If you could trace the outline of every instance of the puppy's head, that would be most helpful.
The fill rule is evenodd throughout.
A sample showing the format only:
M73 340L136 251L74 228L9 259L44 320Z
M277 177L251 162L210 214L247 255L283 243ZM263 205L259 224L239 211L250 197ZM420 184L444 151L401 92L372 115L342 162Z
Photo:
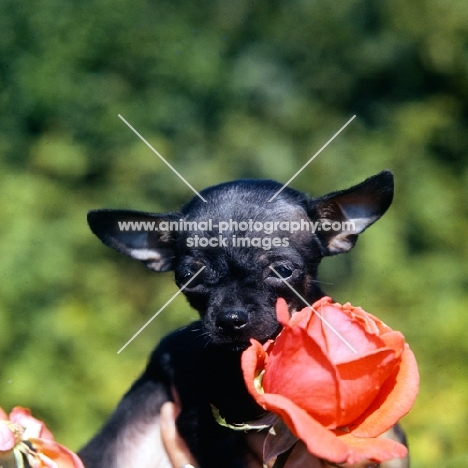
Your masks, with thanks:
M353 247L360 233L382 216L393 199L393 175L388 171L384 171L349 189L314 198L289 188L282 189L282 185L274 181L242 180L226 183L205 189L200 193L206 201L196 196L178 212L156 214L122 210L96 210L88 213L88 221L92 231L107 245L143 263L150 269L160 272L174 270L176 283L183 291L191 305L199 312L206 332L214 344L240 349L248 345L250 337L263 342L277 333L279 327L276 319L275 304L279 296L285 298L291 310L299 310L323 295L316 282L317 267L324 256L346 252Z

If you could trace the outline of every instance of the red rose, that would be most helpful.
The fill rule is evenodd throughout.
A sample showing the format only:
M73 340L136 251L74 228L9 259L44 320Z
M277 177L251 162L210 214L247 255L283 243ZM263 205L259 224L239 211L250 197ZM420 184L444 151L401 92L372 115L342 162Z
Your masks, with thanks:
M378 319L359 308L333 303L330 298L326 297L290 317L285 300L278 299L277 310L278 319L284 327L277 339L262 346L259 342L251 339L252 345L242 354L242 368L248 390L263 408L279 415L295 436L303 440L311 454L335 463L357 463L365 458L379 462L406 456L408 450L403 445L387 439L377 438L391 427L411 409L418 391L419 376L415 358L401 333L392 330Z

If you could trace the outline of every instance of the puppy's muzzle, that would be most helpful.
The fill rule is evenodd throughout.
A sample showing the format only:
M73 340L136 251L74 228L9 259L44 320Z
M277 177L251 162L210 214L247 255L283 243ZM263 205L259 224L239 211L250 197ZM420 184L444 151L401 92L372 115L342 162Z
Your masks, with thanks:
M247 325L249 317L247 312L241 309L225 309L219 313L216 319L216 326L222 333L230 336L234 336L243 331L243 330Z

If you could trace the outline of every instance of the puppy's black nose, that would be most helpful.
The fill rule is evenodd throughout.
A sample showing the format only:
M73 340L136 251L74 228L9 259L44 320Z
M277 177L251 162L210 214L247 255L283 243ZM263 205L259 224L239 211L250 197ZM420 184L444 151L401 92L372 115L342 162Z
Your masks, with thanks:
M245 327L248 321L248 313L243 310L235 309L226 309L219 313L216 320L216 324L223 332L228 333L234 333L240 331L244 327Z

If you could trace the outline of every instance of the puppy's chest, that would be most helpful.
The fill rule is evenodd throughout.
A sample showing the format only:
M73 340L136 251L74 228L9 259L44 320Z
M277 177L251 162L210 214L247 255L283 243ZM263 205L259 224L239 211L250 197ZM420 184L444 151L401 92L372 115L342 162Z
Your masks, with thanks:
M243 378L240 362L240 353L216 349L206 348L196 354L192 354L190 361L186 361L186 366L174 375L174 384L180 396L183 408L193 408L196 412L197 408L201 413L211 412L211 406L217 407L221 416L229 423L243 423L256 419L263 411L255 402L246 389ZM187 373L187 363L190 369Z

